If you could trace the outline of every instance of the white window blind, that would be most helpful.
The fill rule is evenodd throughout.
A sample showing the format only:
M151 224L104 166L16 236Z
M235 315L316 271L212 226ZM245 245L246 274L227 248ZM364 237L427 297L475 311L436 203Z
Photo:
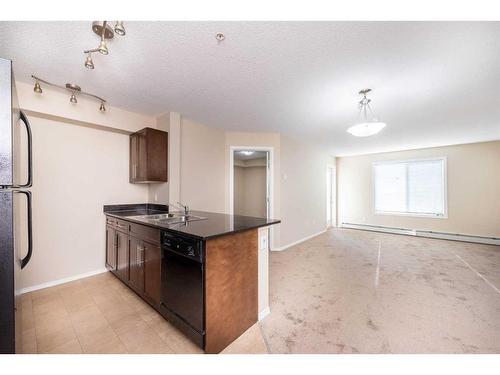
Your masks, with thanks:
M376 213L385 213L415 215L438 216L442 217L446 216L446 178L445 174L446 166L446 158L433 159L374 163L374 181L375 209Z

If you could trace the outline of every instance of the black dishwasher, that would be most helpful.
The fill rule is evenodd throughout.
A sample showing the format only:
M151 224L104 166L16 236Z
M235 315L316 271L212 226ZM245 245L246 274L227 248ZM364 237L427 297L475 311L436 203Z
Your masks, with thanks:
M162 232L161 299L161 311L165 317L201 347L204 348L204 264L203 241L169 232Z

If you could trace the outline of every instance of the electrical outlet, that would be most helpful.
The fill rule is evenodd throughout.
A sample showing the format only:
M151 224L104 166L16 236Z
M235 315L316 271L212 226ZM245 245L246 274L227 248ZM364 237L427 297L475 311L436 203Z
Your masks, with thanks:
M156 192L154 195L154 201L157 202L158 200L158 196Z

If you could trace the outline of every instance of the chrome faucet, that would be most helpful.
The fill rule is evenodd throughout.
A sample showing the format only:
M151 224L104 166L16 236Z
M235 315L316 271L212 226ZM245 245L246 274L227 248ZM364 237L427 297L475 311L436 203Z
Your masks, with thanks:
M187 216L189 215L189 207L186 205L184 205L180 202L176 202L178 203L173 205L176 206L184 211L184 215ZM168 204L171 205L173 204Z

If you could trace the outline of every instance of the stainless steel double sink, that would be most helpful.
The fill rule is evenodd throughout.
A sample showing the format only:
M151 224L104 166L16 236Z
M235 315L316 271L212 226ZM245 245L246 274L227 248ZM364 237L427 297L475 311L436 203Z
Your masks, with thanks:
M150 222L154 222L162 224L172 224L185 223L193 221L204 220L208 218L189 214L177 213L163 213L165 214L144 215L132 216L131 219L141 220Z

